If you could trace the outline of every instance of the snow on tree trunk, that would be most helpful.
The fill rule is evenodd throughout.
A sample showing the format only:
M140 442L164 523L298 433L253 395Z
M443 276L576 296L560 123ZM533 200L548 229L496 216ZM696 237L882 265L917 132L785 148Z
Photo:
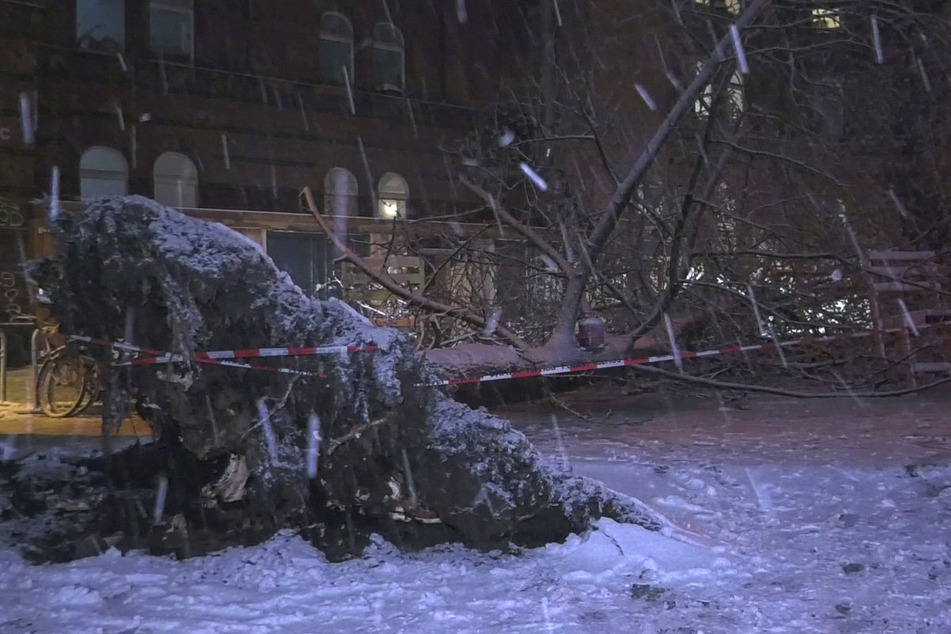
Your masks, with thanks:
M656 529L660 523L638 503L576 476L544 458L507 422L455 402L438 389L422 386L434 373L396 330L367 326L338 301L320 302L305 295L253 242L221 225L195 220L139 196L95 201L81 215L61 217L56 231L58 284L52 297L65 331L170 352L190 360L186 363L112 367L106 385L103 430L114 430L132 401L157 434L159 458L127 482L148 494L142 505L151 510L158 494L147 478L166 477L165 510L144 529L154 550L163 551L163 539L173 535L177 541L165 549L194 555L196 534L217 530L242 541L262 538L285 526L299 529L332 558L358 553L373 532L406 549L452 540L481 548L545 544L586 529L593 518L606 516ZM294 375L194 362L199 351L268 347L311 347L334 345L379 346L379 351L259 360L254 363L312 373ZM142 466L146 461L116 459L127 470Z

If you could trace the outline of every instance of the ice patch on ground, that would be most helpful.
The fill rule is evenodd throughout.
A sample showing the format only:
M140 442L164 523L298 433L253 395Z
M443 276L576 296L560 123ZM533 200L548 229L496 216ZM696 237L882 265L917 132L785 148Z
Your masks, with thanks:
M666 574L693 572L700 575L707 575L714 567L722 567L724 562L712 549L680 540L636 525L622 524L603 517L595 523L595 530L581 536L572 535L564 544L553 544L546 547L546 551L562 564L562 573L566 578L581 579L601 579L608 576L630 577L648 571L660 572L660 580Z

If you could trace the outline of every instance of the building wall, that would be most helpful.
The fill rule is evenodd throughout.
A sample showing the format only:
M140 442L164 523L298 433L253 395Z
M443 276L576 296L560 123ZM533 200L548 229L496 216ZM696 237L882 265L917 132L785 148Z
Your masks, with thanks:
M231 210L300 211L299 191L309 185L321 205L324 177L332 167L344 167L355 176L359 187L358 211L361 216L375 216L375 190L382 174L396 171L407 180L410 198L407 214L410 218L440 215L478 202L451 184L452 175L440 148L448 147L474 127L483 107L497 100L504 83L520 69L504 62L515 42L510 2L469 1L462 17L454 0L389 0L385 2L336 2L320 0L205 0L195 1L193 58L158 55L149 49L149 0L124 0L124 44L117 48L77 39L77 2L0 1L0 209L12 204L32 231L21 230L29 257L44 250L38 214L27 202L50 192L52 167L60 168L60 197L78 200L80 189L79 161L83 151L98 144L119 151L129 165L129 192L152 196L154 161L164 152L180 152L196 163L198 174L198 206L227 221ZM352 89L320 82L320 15L335 10L350 19L354 34L354 73ZM405 91L385 94L374 89L371 40L375 24L391 20L401 30L405 43ZM33 144L20 139L19 93L34 95L39 122ZM3 237L4 271L18 268L10 236Z
M333 166L345 167L358 178L362 214L372 214L371 192L382 173L395 170L407 179L412 197L425 193L412 207L416 215L443 210L453 197L439 147L472 127L478 102L459 103L459 98L478 93L493 100L497 92L481 86L495 79L485 69L497 63L474 64L466 74L447 68L450 59L472 58L466 38L446 37L446 55L440 50L441 26L449 23L422 1L393 3L393 21L405 21L406 89L403 95L384 95L371 90L370 47L366 45L374 24L387 19L381 2L344 10L353 23L355 44L355 88L318 84L317 33L320 15L331 3L283 1L279 13L265 3L203 2L195 13L195 64L158 61L147 49L147 2L129 0L126 4L126 51L121 62L115 54L75 49L75 29L68 11L48 12L49 29L41 50L40 92L44 123L41 132L43 163L62 165L64 197L78 193L78 156L93 143L121 150L131 167L130 191L150 195L151 167L160 153L173 150L189 156L199 167L201 207L272 209L295 208L296 193L306 184L319 192L325 172Z
M19 315L30 313L30 303L21 268L22 254L27 252L33 231L30 230L31 210L28 201L34 191L32 184L35 167L34 152L29 137L32 132L32 125L25 132L21 118L21 95L30 99L35 86L35 38L41 12L28 3L14 4L0 3L0 323L8 323Z

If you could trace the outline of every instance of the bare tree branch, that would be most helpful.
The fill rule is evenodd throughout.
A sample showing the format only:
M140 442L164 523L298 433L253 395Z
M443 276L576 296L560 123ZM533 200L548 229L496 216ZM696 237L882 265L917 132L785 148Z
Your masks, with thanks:
M592 272L587 262L596 262L625 209L629 206L631 196L642 181L664 145L676 129L680 121L694 106L695 101L710 81L733 46L731 34L727 33L719 40L712 53L695 78L681 94L615 192L608 209L589 236L587 242L588 260L581 260L575 274L570 276L566 290L562 309L559 313L552 338L555 345L570 339L578 309L582 301L587 283ZM772 0L754 0L736 21L735 26L740 29L745 28Z
M305 187L302 192L309 210L322 229L347 260L351 262L388 291L413 304L435 313L443 313L457 318L478 328L485 328L486 320L480 315L468 309L435 301L417 292L410 291L397 283L386 273L376 269L349 248L334 232L332 228L319 212L309 187ZM495 330L512 345L519 349L526 349L529 345L509 329L499 325Z
M573 268L564 256L533 228L521 222L512 215L505 207L501 205L496 197L463 175L459 179L465 186L485 200L499 218L528 240L531 244L548 257L557 265L561 273L569 275Z
M727 390L735 390L764 393L795 398L881 398L901 396L925 391L951 382L951 377L937 380L925 385L895 390L876 392L802 392L760 385L728 382L688 375L641 365L643 366L631 366L635 371L667 378L683 382L697 384Z

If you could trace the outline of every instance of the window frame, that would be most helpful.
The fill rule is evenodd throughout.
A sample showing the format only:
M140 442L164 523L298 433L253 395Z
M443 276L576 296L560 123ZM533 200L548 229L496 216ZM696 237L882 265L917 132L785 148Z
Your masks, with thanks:
M177 208L199 208L199 190L200 180L198 176L198 168L195 162L188 156L182 152L172 151L166 151L157 156L152 166L152 198L157 202L166 206ZM158 166L163 157L180 157L187 161L186 165L190 166L190 170L194 177L193 182L188 182L187 185L193 188L194 195L193 199L186 200L182 194L183 189L180 185L182 181L181 179L173 180L170 178L160 177L157 171ZM159 200L157 187L160 182L164 184L179 184L177 204L175 204ZM193 204L185 204L185 202L190 202Z
M359 189L359 184L354 174L345 168L338 166L334 166L326 174L324 180L324 213L336 216L342 216L355 217L359 215L358 203ZM347 191L339 195L348 196L346 213L340 214L334 203L338 195L336 188L337 176L343 176L346 180L348 187Z
M375 90L386 92L391 91L405 93L406 80L405 63L405 39L399 28L391 22L378 22L374 27L371 47L373 54L373 77ZM398 55L399 62L399 86L392 86L381 80L375 54L379 51ZM390 34L395 35L394 42L387 42L377 36L381 28L390 29Z
M375 212L377 217L388 220L400 219L404 221L407 217L409 194L409 187L405 178L400 174L393 172L387 172L379 179L377 187L377 208ZM391 182L399 182L402 191L397 193L392 188ZM395 203L394 208L391 212L386 206Z
M354 56L355 42L353 26L349 19L341 13L334 11L327 11L321 14L318 36L318 67L320 75L320 82L328 84L346 86L347 82L338 83L335 77L328 77L324 76L322 53L324 49L324 43L349 44L348 59L346 69L346 78L352 87L354 83ZM337 19L338 23L346 26L348 36L342 36L334 30L329 29L325 22L331 19Z
M195 40L195 21L194 0L149 0L148 8L149 12L149 48L152 52L165 57L188 59L189 63L194 62ZM176 51L167 50L156 46L154 40L154 14L156 10L186 15L188 16L189 34L188 50ZM187 3L188 7L183 6Z
M822 31L835 31L843 29L842 20L842 14L840 10L833 6L827 6L823 7L813 7L811 10L811 25L815 28Z
M129 192L129 162L121 151L105 145L94 145L86 148L80 156L79 165L79 200L89 200L102 196L83 196L83 180L89 180L122 183L121 193L109 193L105 196L126 196ZM103 151L111 157L120 159L123 168L121 172L116 170L100 169L82 165L93 151ZM116 175L121 173L123 178L111 177L108 175Z
M296 285L308 295L312 296L334 279L334 248L331 239L322 233L269 229L267 233L267 254L274 262L278 269L286 273ZM302 274L308 279L301 279ZM306 288L300 284L306 284Z
M80 32L80 5L87 3L97 2L101 3L105 0L76 0L74 5L75 15L75 35L77 44L82 48L92 50L110 50L112 47L104 45L104 40L92 38L90 34L96 29L88 29L84 32ZM119 14L118 19L118 25L121 32L121 41L118 41L118 45L117 52L125 51L126 45L125 12L125 0L111 0L111 3L117 6Z

